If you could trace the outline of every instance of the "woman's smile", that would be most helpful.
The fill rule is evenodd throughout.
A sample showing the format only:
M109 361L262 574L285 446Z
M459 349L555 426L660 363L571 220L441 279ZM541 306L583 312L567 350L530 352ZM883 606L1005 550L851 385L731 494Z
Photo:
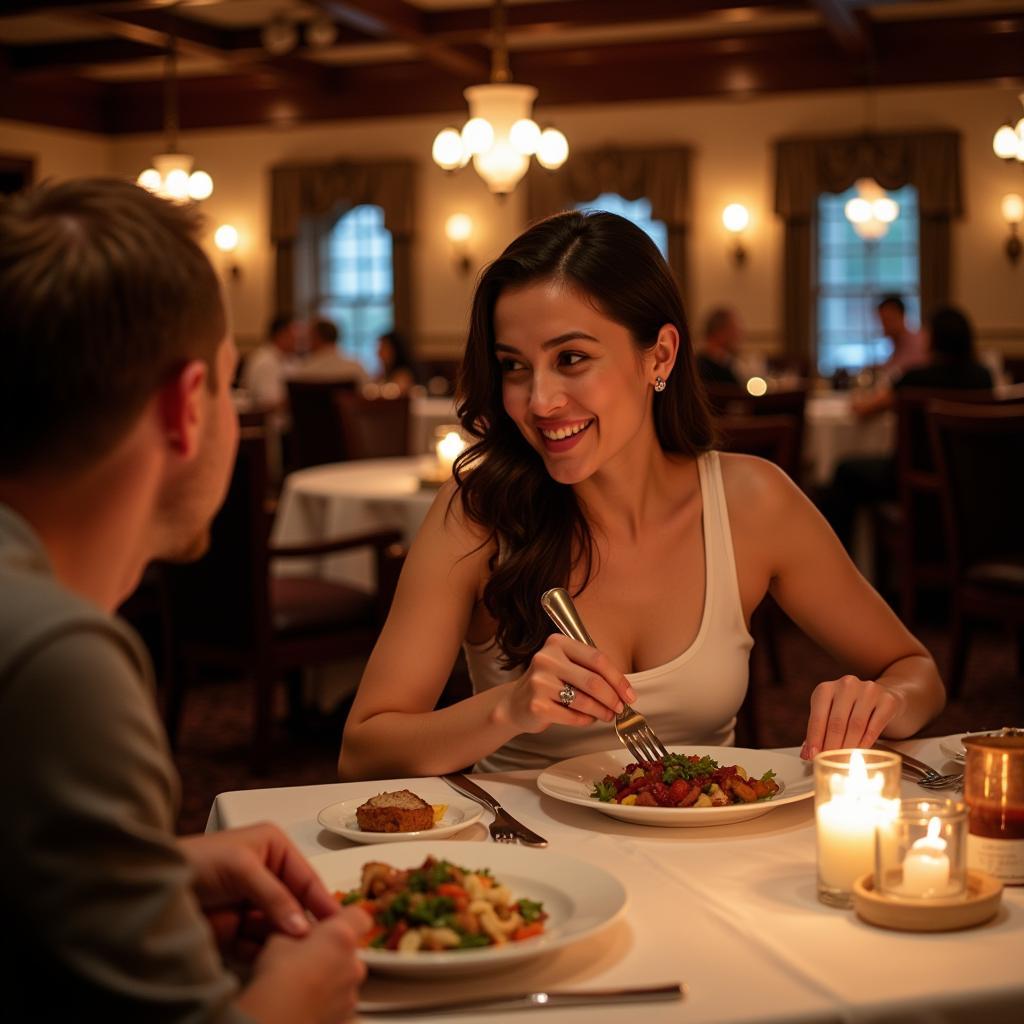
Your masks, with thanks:
M547 421L536 424L545 450L554 453L565 452L575 447L581 440L584 434L595 421L593 417L587 419L577 420Z

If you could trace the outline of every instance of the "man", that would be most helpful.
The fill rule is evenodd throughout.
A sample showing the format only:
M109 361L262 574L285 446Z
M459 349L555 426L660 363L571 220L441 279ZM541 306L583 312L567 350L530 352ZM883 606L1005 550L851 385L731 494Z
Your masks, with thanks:
M697 354L698 373L706 384L739 386L741 382L736 372L735 361L739 352L741 333L738 319L733 310L725 307L714 308L706 319L703 342Z
M354 949L368 918L341 910L293 845L271 825L176 841L173 831L179 784L153 702L151 667L138 637L111 613L134 588L149 560L197 558L206 548L210 520L225 494L238 439L229 388L236 359L215 274L196 242L195 216L128 183L93 179L46 187L0 204L0 338L6 366L0 384L0 771L5 781L4 826L0 834L0 904L6 937L4 1008L10 1020L54 1019L144 1022L336 1021L351 1011L363 973ZM220 955L257 954L244 990L226 969Z
M278 314L271 322L268 332L268 340L251 352L246 358L243 366L241 382L242 388L247 391L253 410L284 415L287 406L286 376L299 365L297 357L300 347L300 327L291 315Z
M325 319L314 319L309 326L309 352L305 359L287 375L291 379L306 381L353 381L359 384L368 383L369 377L362 364L346 357L339 351L339 331L335 324Z
M928 362L927 342L922 332L912 331L907 327L905 317L905 304L899 295L890 294L883 297L876 308L883 333L892 343L892 352L880 369L883 378L890 381L894 380L910 369L924 365Z

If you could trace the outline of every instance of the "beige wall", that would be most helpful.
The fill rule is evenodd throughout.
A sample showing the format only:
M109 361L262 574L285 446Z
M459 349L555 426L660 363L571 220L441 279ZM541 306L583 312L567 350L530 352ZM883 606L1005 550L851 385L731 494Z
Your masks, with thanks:
M0 154L18 157L29 157L35 160L35 181L112 173L113 145L105 138L85 133L41 128L0 118Z
M608 105L600 107L539 108L539 117L556 121L574 145L685 143L694 147L695 224L691 240L693 317L695 324L712 305L724 302L738 307L753 342L770 348L779 342L781 229L772 211L773 169L771 142L785 135L854 132L865 129L865 100L861 92L839 91L752 99ZM181 142L214 177L217 189L204 206L212 228L227 220L239 228L241 279L229 285L238 333L245 340L257 337L271 312L273 267L267 227L269 168L280 161L407 157L421 159L418 199L421 227L417 243L415 293L419 343L425 351L456 349L463 333L474 277L459 277L443 234L445 217L459 209L472 215L477 226L472 247L478 265L495 256L525 223L522 189L501 203L492 198L471 168L448 176L433 165L428 154L434 134L445 122L462 123L463 110L445 116L342 122L295 128L184 133ZM966 214L954 231L954 297L975 319L982 343L1024 351L1024 263L1012 268L1001 250L1007 233L998 213L1001 196L1008 191L1024 192L1024 167L1006 165L992 156L990 142L994 128L1018 108L1014 89L971 85L879 90L874 103L874 127L880 130L951 128L961 132ZM159 136L137 136L105 142L67 133L18 128L9 144L7 125L0 123L0 149L39 154L41 174L63 175L109 169L134 176L160 146ZM728 257L729 241L719 219L723 205L741 201L751 210L747 266L738 270Z

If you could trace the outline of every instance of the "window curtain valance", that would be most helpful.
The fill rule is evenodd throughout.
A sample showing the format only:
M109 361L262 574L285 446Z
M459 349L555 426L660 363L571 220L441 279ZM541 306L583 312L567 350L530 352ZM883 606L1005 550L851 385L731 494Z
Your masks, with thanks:
M784 219L783 301L785 350L793 357L812 355L813 288L815 279L814 236L818 196L823 192L839 193L851 187L860 177L873 177L885 189L895 189L911 183L918 191L920 224L919 253L920 265L921 309L926 314L949 300L951 267L951 220L963 214L958 132L930 132L780 140L776 145L775 212Z
M690 177L692 151L688 146L665 148L606 148L584 151L573 150L565 164L558 171L550 172L532 162L526 179L528 219L532 222L590 200L605 192L617 193L630 201L645 197L651 202L652 216L666 224L668 235L668 261L685 300L687 298L686 239L692 219Z
M276 251L276 308L282 311L309 312L299 308L316 299L319 288L319 241L342 213L360 204L372 204L383 208L385 225L391 233L393 245L394 299L395 328L409 337L412 332L412 243L415 231L415 162L398 160L360 163L338 161L325 164L279 166L271 170L271 239ZM296 268L302 266L306 288L297 291Z

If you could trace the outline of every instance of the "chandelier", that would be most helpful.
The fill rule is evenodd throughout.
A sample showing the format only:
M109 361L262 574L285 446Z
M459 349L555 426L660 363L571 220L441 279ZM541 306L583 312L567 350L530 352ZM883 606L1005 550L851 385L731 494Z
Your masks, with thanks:
M992 144L993 151L996 156L1005 160L1015 160L1024 163L1024 117L1021 117L1015 125L1010 122L1004 123L994 134ZM1024 93L1020 93L1018 98L1024 107Z
M142 171L136 180L138 185L159 196L176 202L199 201L207 198L213 193L213 180L207 172L193 169L193 156L177 151L178 115L177 74L176 59L177 43L176 36L172 34L169 40L164 81L164 131L167 149L153 157L153 165Z
M568 143L563 133L550 127L543 130L531 117L533 104L537 96L537 88L511 82L505 33L504 0L495 0L492 12L492 67L490 83L469 87L463 93L469 107L470 118L460 130L447 126L434 138L432 158L443 170L452 171L464 167L472 158L473 166L492 192L500 196L512 192L528 169L530 156L535 156L540 165L551 170L561 167L569 155Z
M845 203L844 212L858 236L869 241L874 241L883 237L888 232L890 224L896 220L899 214L899 206L873 178L861 178L854 183L858 195Z

